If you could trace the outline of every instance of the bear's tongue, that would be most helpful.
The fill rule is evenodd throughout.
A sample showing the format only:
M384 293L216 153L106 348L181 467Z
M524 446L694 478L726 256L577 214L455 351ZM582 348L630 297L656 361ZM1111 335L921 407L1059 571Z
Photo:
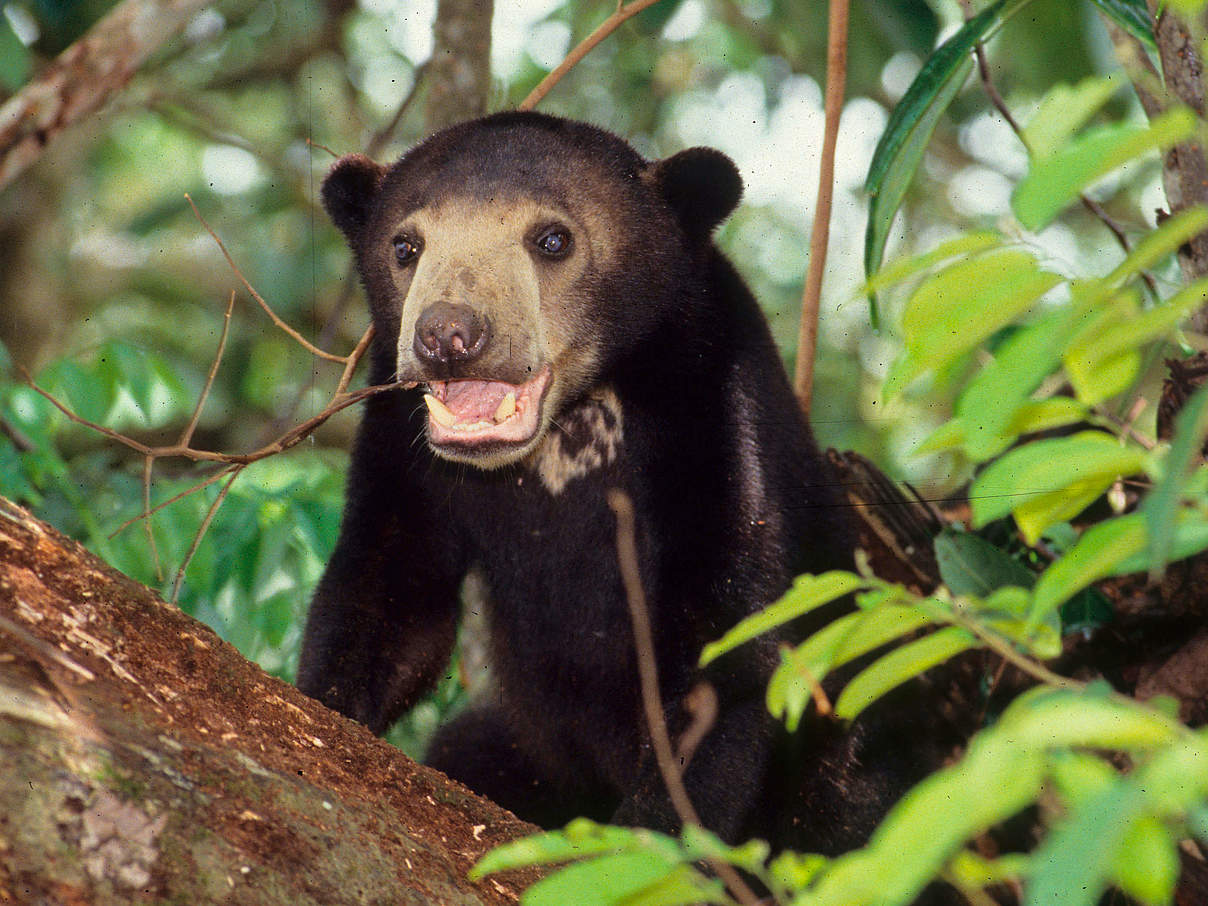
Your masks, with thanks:
M525 441L536 431L541 400L549 374L546 367L531 381L517 385L501 381L481 380L430 381L425 399L429 412L429 437L435 443L471 444L492 441Z

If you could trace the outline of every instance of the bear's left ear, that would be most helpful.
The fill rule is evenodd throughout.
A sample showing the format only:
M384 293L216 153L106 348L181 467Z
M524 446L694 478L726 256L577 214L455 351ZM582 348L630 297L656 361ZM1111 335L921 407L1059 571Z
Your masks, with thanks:
M322 203L334 223L349 240L355 240L364 226L371 212L374 198L385 174L385 168L363 155L353 154L342 157L333 165L324 180L321 189Z
M682 227L692 240L704 240L733 211L741 198L743 187L739 172L729 157L717 150L705 147L694 147L653 164L648 172L660 192L676 213Z

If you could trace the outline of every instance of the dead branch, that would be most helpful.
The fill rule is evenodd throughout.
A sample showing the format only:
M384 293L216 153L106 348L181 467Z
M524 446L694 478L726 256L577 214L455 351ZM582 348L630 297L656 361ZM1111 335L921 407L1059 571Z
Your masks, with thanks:
M636 649L643 705L656 761L676 812L682 823L703 826L682 782L682 770L673 750L661 702L651 625L638 565L634 512L632 501L626 493L618 489L611 489L607 494L608 503L617 518L617 554L628 601ZM715 859L709 859L710 867L744 906L757 906L760 900L730 865Z
M821 292L828 246L834 182L834 164L837 136L845 93L849 0L829 0L828 45L825 102L825 123L817 199L811 236L809 265L803 296L799 332L794 387L801 408L808 416L812 404L813 376L817 342Z
M141 65L160 47L175 37L199 11L212 4L207 0L123 0L82 37L65 50L32 81L0 107L0 190L37 160L48 145L71 126L95 112L126 85Z
M570 51L564 60L543 79L518 106L518 110L531 110L547 95L550 90L594 48L627 20L657 2L659 0L639 0L626 4L621 0L618 4L616 11L606 19L586 38Z

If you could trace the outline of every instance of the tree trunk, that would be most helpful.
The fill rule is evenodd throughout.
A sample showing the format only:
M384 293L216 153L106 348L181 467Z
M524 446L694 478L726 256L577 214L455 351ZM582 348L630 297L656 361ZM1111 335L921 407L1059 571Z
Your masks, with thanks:
M425 112L425 130L428 134L458 122L480 116L486 112L490 83L490 41L493 12L493 0L440 0L434 30L435 43L431 62L428 68L429 87Z
M532 874L472 884L465 879L468 868L492 846L534 829L510 814L445 779L248 662L214 633L8 502L0 498L0 765L0 903L155 903L322 904L513 904Z
M0 108L0 191L42 155L43 149L68 127L101 107L112 96L122 89L147 58L182 30L198 12L211 4L211 0L124 0Z

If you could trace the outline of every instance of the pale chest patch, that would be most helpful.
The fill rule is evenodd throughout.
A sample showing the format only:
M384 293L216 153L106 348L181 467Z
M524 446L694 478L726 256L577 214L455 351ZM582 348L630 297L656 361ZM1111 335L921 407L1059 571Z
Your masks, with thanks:
M609 386L592 389L580 403L558 416L544 439L528 462L550 494L559 495L568 484L614 462L619 456L623 440L623 415L619 399Z

